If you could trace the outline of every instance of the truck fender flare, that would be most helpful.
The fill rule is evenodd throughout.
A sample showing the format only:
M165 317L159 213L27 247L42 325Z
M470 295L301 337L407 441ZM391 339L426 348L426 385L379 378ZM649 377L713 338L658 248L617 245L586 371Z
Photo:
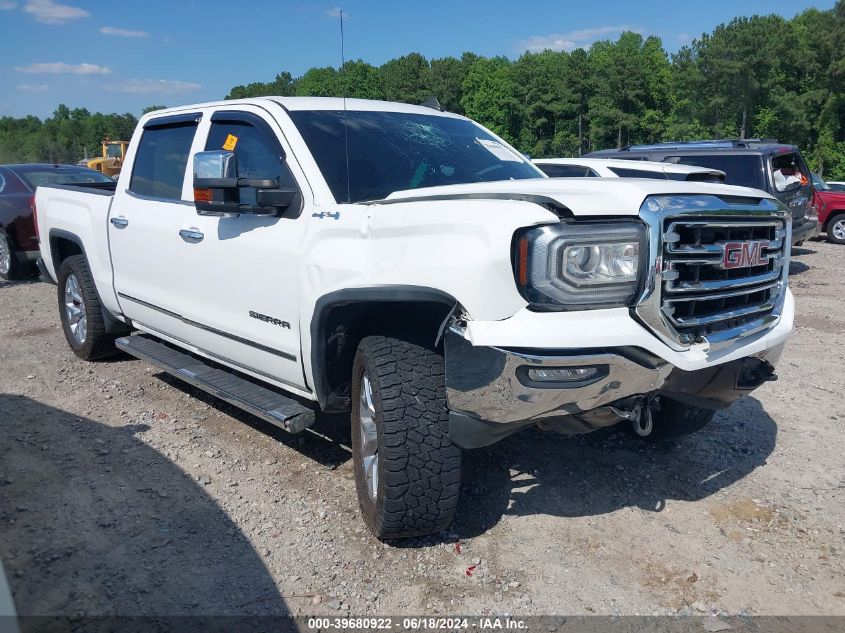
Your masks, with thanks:
M80 254L88 261L87 254L81 238L79 236L64 229L53 228L49 230L48 241L50 249L50 256L56 276L58 276L58 271L60 263L57 260L57 252L53 245L60 239L66 240L77 246L80 250ZM103 318L106 332L114 334L127 332L127 325L118 319L108 310L103 306ZM42 251L42 258L44 254Z
M82 240L79 236L64 229L53 228L49 230L48 241L50 248L50 256L54 269L58 272L59 263L56 258L57 253L54 246L59 239L67 240L78 246L82 255L87 256Z
M459 303L453 296L445 292L431 287L408 285L386 285L384 286L342 289L325 294L316 300L310 326L311 346L311 367L315 393L321 406L325 408L329 393L329 384L323 360L326 354L326 333L328 318L332 311L336 308L353 304L382 303L437 303L451 309L449 315ZM440 338L442 327L440 331L433 333L433 337Z

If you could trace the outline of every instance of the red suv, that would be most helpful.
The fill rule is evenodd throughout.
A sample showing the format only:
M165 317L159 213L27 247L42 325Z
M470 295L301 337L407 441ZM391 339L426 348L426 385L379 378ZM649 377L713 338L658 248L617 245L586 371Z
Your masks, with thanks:
M838 191L829 186L821 177L813 172L812 176L815 192L814 202L818 210L819 221L822 231L826 232L828 241L838 244L845 244L845 191Z

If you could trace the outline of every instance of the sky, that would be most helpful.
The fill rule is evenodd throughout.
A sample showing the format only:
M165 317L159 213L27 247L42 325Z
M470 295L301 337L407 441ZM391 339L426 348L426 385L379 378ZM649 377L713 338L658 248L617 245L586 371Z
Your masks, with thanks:
M0 0L0 115L48 117L60 103L95 111L139 114L143 107L155 104L171 106L222 99L233 85L272 80L282 69L298 76L312 66L340 65L339 11L343 9L346 59L360 59L376 65L409 52L419 52L431 59L471 51L485 56L504 55L514 59L527 50L570 50L603 39L615 39L623 29L661 37L669 53L738 15L777 13L789 18L807 8L830 9L835 0L710 0L706 3L683 0L603 0L598 2L563 0L428 0L422 2L359 0L316 2L276 0L143 0Z

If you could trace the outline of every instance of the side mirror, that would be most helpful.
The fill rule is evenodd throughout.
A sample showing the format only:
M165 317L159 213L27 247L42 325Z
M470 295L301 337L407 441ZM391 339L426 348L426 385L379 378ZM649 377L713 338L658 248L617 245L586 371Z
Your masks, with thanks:
M204 151L202 152L197 152L194 157L194 178L206 180L237 178L237 161L234 152L226 151Z
M237 185L237 161L234 152L222 151L204 151L195 154L193 164L194 177L193 182L195 206L199 215L220 215L238 213L239 201L239 191Z
M276 215L291 205L298 192L293 189L280 189L278 179L251 179L238 177L237 157L231 151L205 151L196 153L194 157L194 177L193 181L195 206L199 215L211 215L215 216L237 214ZM242 202L241 189L251 189L248 203Z

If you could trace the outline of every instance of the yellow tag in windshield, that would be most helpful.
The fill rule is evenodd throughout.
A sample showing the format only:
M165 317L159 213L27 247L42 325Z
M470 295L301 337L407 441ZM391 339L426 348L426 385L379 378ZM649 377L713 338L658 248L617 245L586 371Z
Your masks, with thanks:
M223 145L222 148L227 151L231 151L235 149L239 138L231 134L228 134L226 140Z

